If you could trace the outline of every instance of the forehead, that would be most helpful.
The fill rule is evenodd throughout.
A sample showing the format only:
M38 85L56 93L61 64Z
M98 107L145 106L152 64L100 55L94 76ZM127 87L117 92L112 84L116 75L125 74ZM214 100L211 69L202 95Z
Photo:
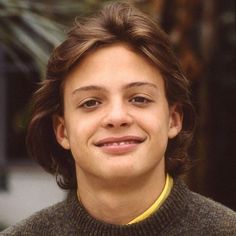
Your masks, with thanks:
M119 43L103 47L98 49L91 52L79 62L67 76L65 80L65 90L71 90L76 87L85 86L101 85L106 86L114 86L118 87L127 84L139 82L144 83L153 83L158 85L158 87L163 83L163 79L158 69L148 59L132 49L132 48L125 44Z

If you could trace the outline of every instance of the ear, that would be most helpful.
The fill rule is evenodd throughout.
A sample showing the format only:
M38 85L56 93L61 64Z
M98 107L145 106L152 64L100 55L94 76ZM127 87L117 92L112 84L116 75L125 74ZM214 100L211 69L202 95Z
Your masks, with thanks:
M180 132L182 128L183 116L182 108L179 104L175 104L170 107L170 115L169 128L168 137L171 139L177 136L179 132Z
M57 141L63 148L68 150L70 149L70 145L68 137L67 132L65 125L65 121L64 118L58 115L54 115L53 118L53 125L54 131Z

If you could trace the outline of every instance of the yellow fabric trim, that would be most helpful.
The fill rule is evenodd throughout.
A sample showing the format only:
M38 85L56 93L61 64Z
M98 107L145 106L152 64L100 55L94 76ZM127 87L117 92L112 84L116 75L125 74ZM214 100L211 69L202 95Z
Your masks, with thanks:
M139 222L145 219L158 210L163 203L165 201L169 194L171 190L173 185L173 181L172 177L167 174L166 179L165 185L163 190L160 195L155 202L154 202L150 208L149 208L143 213L128 223L129 224L131 224Z

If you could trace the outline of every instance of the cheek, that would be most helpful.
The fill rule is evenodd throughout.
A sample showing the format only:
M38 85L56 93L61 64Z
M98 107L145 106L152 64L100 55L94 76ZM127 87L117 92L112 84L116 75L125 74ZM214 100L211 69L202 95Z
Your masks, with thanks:
M135 116L140 118L136 120L140 127L146 131L146 132L151 134L162 135L168 132L169 120L168 114L164 111L156 110L154 110L150 112L143 112L141 116Z
M94 133L97 127L97 124L96 119L91 119L88 117L85 118L81 117L80 118L74 119L70 119L68 123L68 135L70 142L76 145L80 145L81 143L85 144Z

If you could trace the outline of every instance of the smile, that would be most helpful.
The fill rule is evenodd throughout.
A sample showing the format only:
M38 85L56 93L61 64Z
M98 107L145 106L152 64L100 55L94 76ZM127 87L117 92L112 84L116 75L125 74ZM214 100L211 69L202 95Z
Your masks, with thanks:
M136 141L123 141L121 142L114 142L101 144L98 146L118 146L130 144L136 143L140 143Z
M103 152L111 154L124 154L130 152L134 150L138 147L138 145L144 142L145 140L145 138L143 138L135 136L126 136L122 137L111 137L100 140L94 145L98 147L103 151Z

